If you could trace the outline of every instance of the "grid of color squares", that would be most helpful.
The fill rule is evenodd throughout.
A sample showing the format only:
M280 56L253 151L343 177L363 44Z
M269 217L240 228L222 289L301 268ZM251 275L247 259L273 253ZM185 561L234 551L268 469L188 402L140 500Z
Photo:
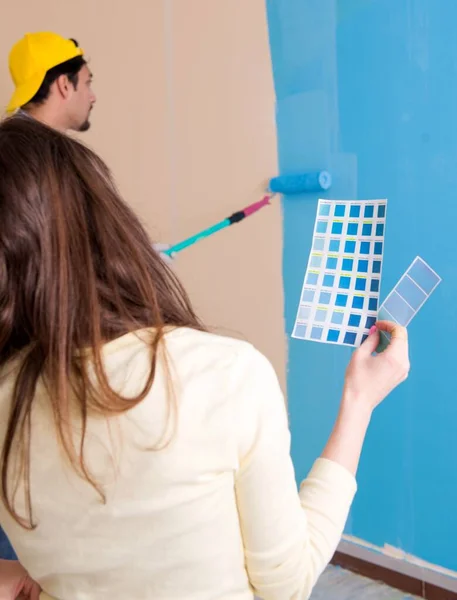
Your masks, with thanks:
M360 345L375 322L378 310L386 215L387 200L365 201L342 201L320 200L318 206L312 248L309 258L292 337L313 341L354 346Z
M441 279L433 269L420 257L416 257L410 266L387 297L380 308L378 316L379 320L388 320L393 321L405 327L408 326L411 321L440 283ZM382 332L381 344L376 351L381 352L389 343L388 335Z

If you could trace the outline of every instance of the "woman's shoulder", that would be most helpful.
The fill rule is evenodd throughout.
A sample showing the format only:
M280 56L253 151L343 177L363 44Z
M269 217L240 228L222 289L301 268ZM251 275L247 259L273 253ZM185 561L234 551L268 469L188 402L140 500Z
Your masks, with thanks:
M226 371L231 381L238 380L244 381L266 377L276 379L276 374L272 365L267 357L249 341L206 331L201 331L188 328L179 328L170 332L166 337L167 345L172 357L177 357L181 363L188 363L198 370L203 369L210 369L216 372Z
M204 362L207 361L231 364L252 360L252 356L261 354L249 341L208 331L204 331L183 327L173 329L167 333L165 338L167 347L172 354L177 353L180 355L192 357L196 360Z
M249 341L216 333L184 327L168 328L164 337L164 344L167 360L173 365L174 369L182 375L228 376L231 381L249 378L263 374L270 375L273 369L268 359ZM150 342L155 331L147 329L130 333L106 345L104 351L106 357L110 356L110 363L148 364Z
M199 347L206 347L223 352L241 352L249 349L253 349L253 345L249 341L234 337L220 334L206 330L200 330L187 327L177 327L169 330L166 334L166 339L172 342L181 345L191 345Z

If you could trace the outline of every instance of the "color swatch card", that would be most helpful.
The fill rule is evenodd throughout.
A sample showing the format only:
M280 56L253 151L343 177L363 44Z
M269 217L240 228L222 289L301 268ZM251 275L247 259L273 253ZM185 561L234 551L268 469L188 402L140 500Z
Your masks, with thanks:
M312 248L309 258L292 337L299 339L352 346L360 346L377 318L381 280L387 200L359 201L338 201L321 199L318 204Z
M416 257L412 263L383 303L379 310L378 319L393 321L405 327L408 326L411 321L440 283L441 279L431 267L421 257ZM382 331L380 343L376 351L381 352L386 348L389 342L389 335Z

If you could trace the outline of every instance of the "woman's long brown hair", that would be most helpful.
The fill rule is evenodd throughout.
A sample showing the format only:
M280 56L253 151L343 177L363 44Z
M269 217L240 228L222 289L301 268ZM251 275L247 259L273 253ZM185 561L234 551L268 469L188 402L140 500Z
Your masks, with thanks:
M58 438L76 471L98 489L86 466L84 444L87 419L92 410L109 416L129 410L145 397L153 383L159 346L165 326L203 328L177 278L156 252L141 223L121 198L103 161L83 144L27 117L14 116L0 123L0 370L13 359L17 367L9 417L1 457L1 495L9 513L24 527L34 528L30 484L30 447L33 404L38 383L42 381L53 412ZM124 334L151 327L151 365L149 377L141 393L135 398L124 398L111 388L104 370L101 352L103 344ZM24 485L27 515L17 514L14 499L20 479ZM82 431L79 442L75 445L71 428L75 406ZM15 479L11 473L18 463L19 469ZM88 347L89 353L78 352ZM151 202L155 194L151 186Z

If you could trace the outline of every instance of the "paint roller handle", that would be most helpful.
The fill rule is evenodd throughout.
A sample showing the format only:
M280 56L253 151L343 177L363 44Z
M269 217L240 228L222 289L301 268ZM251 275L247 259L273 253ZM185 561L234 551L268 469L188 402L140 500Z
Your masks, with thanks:
M408 337L406 329L392 322L381 321L370 331L370 335L358 350L354 352L346 373L345 385L339 413L332 433L321 456L338 463L349 471L355 476L357 470L361 452L367 429L374 409L400 384L406 380L409 372ZM391 337L391 344L381 355L373 355L379 342L380 332L387 332Z
M176 244L163 251L163 254L173 258L175 254L183 250L188 247L193 245L202 239L208 237L225 228L230 225L230 219L224 219L224 220L196 234L191 236L183 241Z
M169 265L173 263L173 257L168 254L169 249L171 248L171 244L159 243L154 243L153 246L157 253L158 253L165 263L169 264Z

